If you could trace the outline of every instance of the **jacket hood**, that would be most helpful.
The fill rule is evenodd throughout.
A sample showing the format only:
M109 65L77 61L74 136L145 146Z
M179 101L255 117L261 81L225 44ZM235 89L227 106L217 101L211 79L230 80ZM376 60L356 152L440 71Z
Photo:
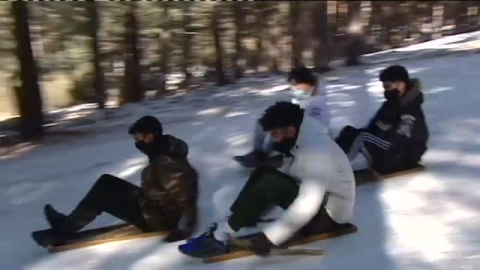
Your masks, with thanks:
M318 136L327 135L329 130L327 126L320 121L310 116L306 115L305 114L302 123L300 127L299 132L296 143L297 144L295 145L300 147L306 143L310 140L317 140Z
M419 79L415 78L413 78L412 80L411 78L408 88L408 90L405 95L401 98L400 102L400 106L402 107L415 106L420 106L424 101L423 93L421 91L421 84Z

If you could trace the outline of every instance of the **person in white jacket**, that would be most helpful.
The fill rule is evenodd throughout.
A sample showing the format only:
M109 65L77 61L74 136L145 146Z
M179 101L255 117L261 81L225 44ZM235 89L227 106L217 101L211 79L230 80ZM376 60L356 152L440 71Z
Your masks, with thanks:
M298 233L301 237L335 230L343 224L352 222L354 214L355 192L355 184L353 172L347 156L328 134L328 128L321 122L306 114L298 105L287 102L275 104L267 109L260 121L264 130L271 135L274 149L284 155L283 167L279 170L271 167L264 167L255 169L231 208L231 214L226 222L219 226L214 225L203 234L190 240L185 244L179 246L179 250L185 254L196 257L203 257L221 254L227 251L226 241L231 238L233 234L257 219L272 205L277 205L286 210L283 215L252 240L252 248L258 255L265 255L269 253L272 247L279 246Z
M305 110L306 114L320 121L328 127L330 126L330 120L331 116L325 101L325 96L323 96L316 75L309 69L305 67L297 67L290 71L287 81L289 82L292 96L291 102L298 105ZM270 157L273 152L271 139L268 135L262 128L259 122L257 121L254 131L253 142L253 148L251 152L241 156L235 156L234 160L238 162L243 166L249 168L268 165L275 167L281 166L279 156Z

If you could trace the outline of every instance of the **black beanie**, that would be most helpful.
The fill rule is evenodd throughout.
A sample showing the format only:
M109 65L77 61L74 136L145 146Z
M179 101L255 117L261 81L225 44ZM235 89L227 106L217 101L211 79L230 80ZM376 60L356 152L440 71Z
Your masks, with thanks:
M408 84L410 80L408 72L403 66L399 65L394 65L385 69L380 73L379 77L380 81L385 82L393 82L400 81L404 82Z
M162 125L158 119L152 116L143 116L132 125L129 130L129 134L132 135L136 133L151 134L158 135L162 135L163 131Z

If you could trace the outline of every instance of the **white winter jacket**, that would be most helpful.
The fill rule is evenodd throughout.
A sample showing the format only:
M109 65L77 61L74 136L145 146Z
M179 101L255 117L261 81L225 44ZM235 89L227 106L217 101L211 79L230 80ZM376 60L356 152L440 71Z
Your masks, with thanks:
M280 170L299 181L299 195L279 219L264 230L266 236L274 245L280 245L291 237L314 217L319 210L326 192L330 193L326 206L327 212L333 220L339 223L352 222L355 198L355 181L351 166L346 155L328 135L328 128L321 122L305 114L299 133L296 144L291 152L292 157L284 157L284 165Z

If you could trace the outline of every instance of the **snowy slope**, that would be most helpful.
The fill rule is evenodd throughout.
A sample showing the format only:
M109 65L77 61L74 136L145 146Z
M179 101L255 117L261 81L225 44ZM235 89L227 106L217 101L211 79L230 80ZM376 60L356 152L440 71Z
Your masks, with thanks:
M177 244L163 244L160 238L122 242L50 255L34 244L29 235L31 231L47 227L41 212L44 204L51 203L64 212L70 211L99 176L104 173L116 174L138 184L140 168L146 164L146 160L135 148L125 129L42 145L22 156L0 161L0 215L0 269L193 269L436 269L480 269L480 182L477 178L480 173L480 111L477 107L480 102L478 67L480 63L480 53L398 62L406 65L414 76L422 80L426 101L424 106L431 133L430 149L424 160L427 171L373 185L360 187L357 194L356 221L360 232L345 237L308 246L324 248L329 252L326 256L314 258L289 257L249 258L216 265L206 265L182 255L176 251ZM287 92L281 91L283 78L267 81L270 85L278 84L277 88L254 87L217 93L205 99L211 108L228 103L229 110L211 115L200 113L190 121L167 121L166 131L186 140L191 146L190 160L200 173L202 228L224 215L248 175L248 171L239 167L230 157L248 150L254 120L274 100L287 97ZM330 75L339 79L322 85L333 114L333 122L337 129L346 124L363 125L382 102L382 87L377 81L378 71L387 64L339 70ZM118 222L105 214L88 227L93 227ZM191 108L183 113L197 114L199 109Z

